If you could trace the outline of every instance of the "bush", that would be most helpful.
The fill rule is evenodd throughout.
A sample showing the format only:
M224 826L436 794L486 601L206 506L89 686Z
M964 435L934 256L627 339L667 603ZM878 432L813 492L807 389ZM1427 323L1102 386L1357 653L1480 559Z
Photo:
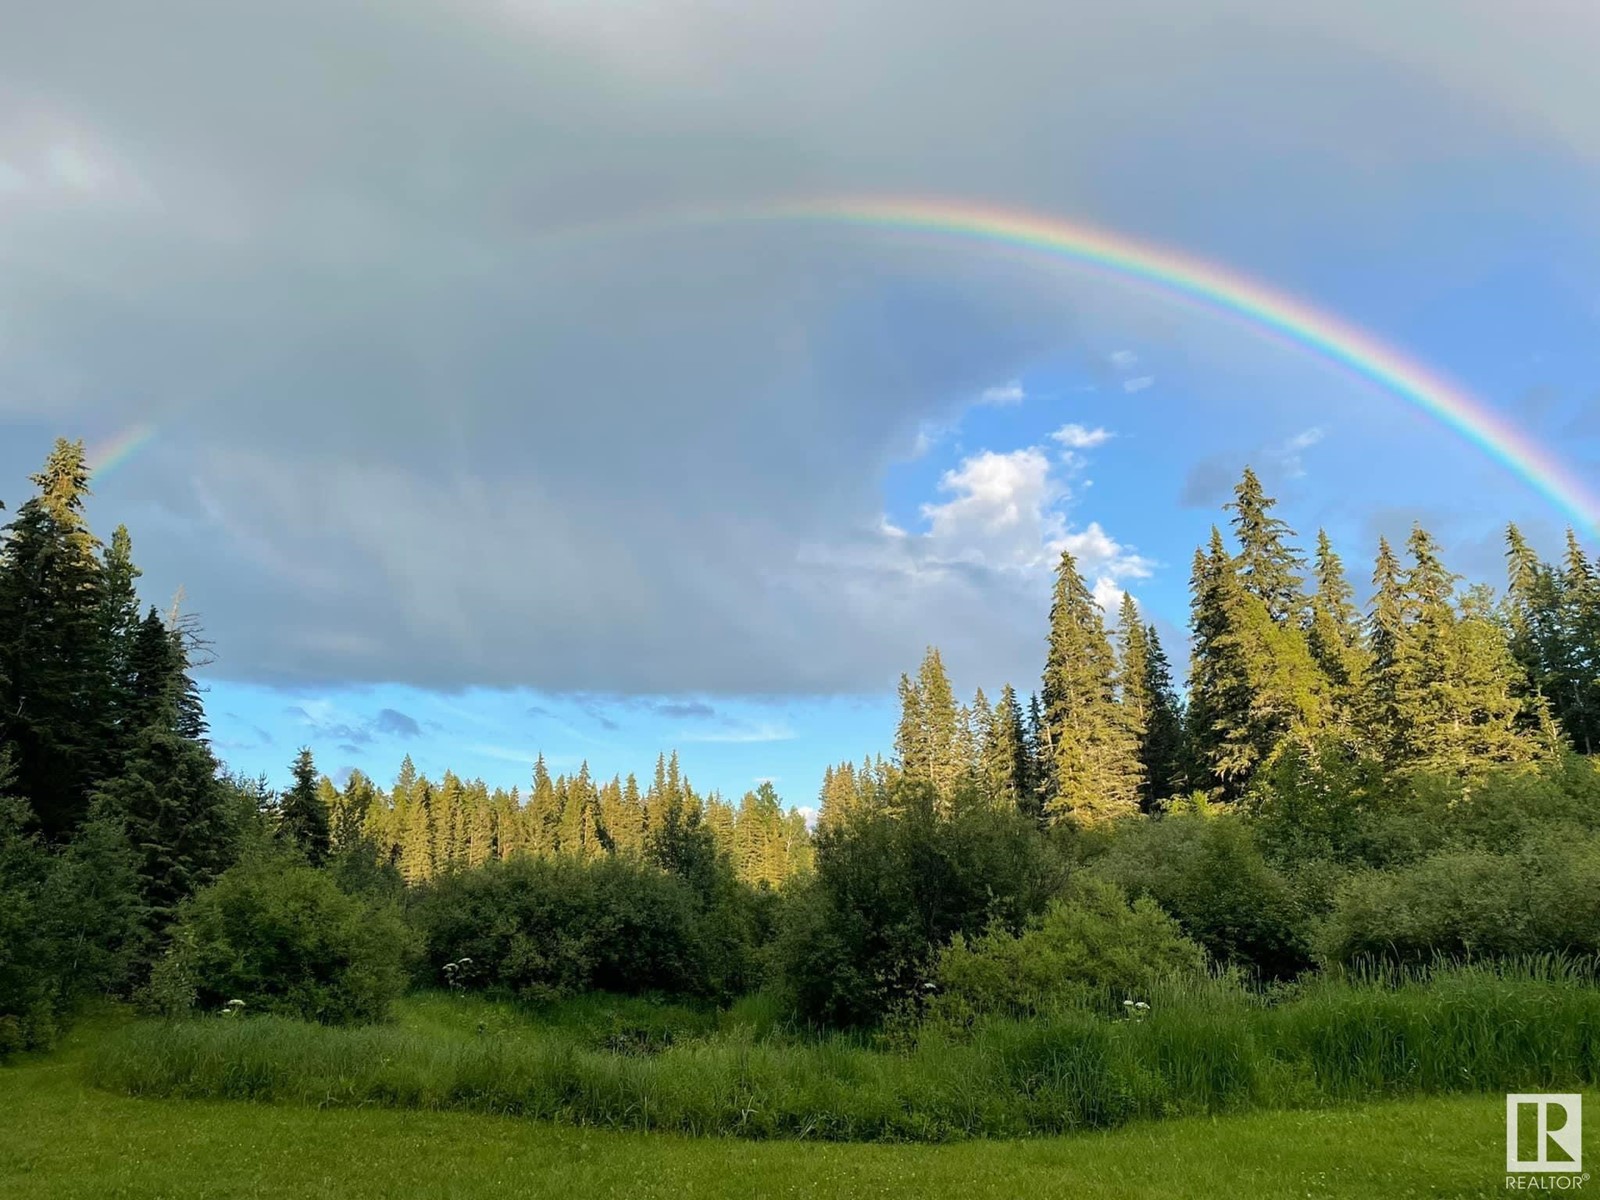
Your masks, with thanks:
M923 996L938 951L958 932L978 933L993 926L1015 931L1045 906L1065 878L1063 863L1030 821L979 802L959 802L948 816L939 812L931 788L902 782L892 789L887 811L864 811L819 837L815 877L792 903L777 953L782 979L803 1018L835 1026L874 1025L896 1007Z
M1121 885L1131 896L1147 895L1176 919L1185 933L1221 962L1251 968L1272 979L1292 976L1310 965L1309 922L1288 880L1264 859L1246 822L1232 815L1214 816L1169 816L1160 820L1123 822L1109 850L1092 865L1097 874Z
M410 915L424 938L430 982L442 982L445 963L472 960L462 982L467 986L508 990L528 998L545 999L592 990L629 994L656 992L710 998L728 996L744 983L748 950L734 903L706 905L693 885L656 867L622 858L596 860L518 858L439 878L415 895Z
M149 995L158 1007L170 1012L193 1006L216 1012L230 1000L244 1000L247 1013L273 1013L333 1024L380 1020L405 987L407 961L413 952L414 938L394 907L347 895L329 874L283 856L259 856L235 866L180 906L172 945L153 971Z
M1551 952L1584 956L1600 952L1600 837L1574 826L1552 825L1529 835L1519 847L1501 854L1481 849L1448 850L1405 868L1386 872L1368 871L1349 879L1336 890L1333 910L1318 931L1318 955L1327 962L1345 964L1367 959L1401 963L1426 963L1439 956L1458 958L1507 957Z
M21 1050L49 1047L72 1007L92 993L122 989L139 946L141 907L131 851L115 824L97 817L85 822L76 840L61 850L47 847L28 831L33 815L23 801L0 797L0 1059Z
M1147 896L1130 903L1118 886L1080 873L1040 917L1018 935L1000 927L970 939L959 932L939 956L934 978L937 991L929 1006L931 1019L962 1026L984 1013L1027 1018L1072 1007L1147 998L1154 983L1170 976L1197 975L1205 968L1205 953Z

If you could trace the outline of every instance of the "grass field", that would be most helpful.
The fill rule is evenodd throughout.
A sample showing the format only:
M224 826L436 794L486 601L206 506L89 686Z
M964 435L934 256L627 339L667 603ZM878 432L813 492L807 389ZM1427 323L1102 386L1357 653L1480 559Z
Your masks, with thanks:
M274 1016L133 1022L101 1039L89 1061L89 1080L105 1090L140 1099L272 1102L323 1108L470 1112L551 1121L611 1131L823 1141L931 1142L1047 1136L1118 1127L1142 1120L1312 1109L1443 1094L1581 1090L1600 1078L1600 991L1578 979L1454 969L1397 987L1321 980L1283 1004L1262 1004L1237 989L1206 986L1155 994L1147 1018L1131 1021L1076 1008L1028 1021L1002 1020L954 1037L938 1030L899 1050L876 1049L862 1038L814 1036L763 1021L758 997L722 1013L599 995L539 1008L438 993L407 997L387 1025L332 1028Z
M605 1132L504 1117L472 1114L127 1098L91 1088L84 1081L83 1061L105 1030L84 1028L50 1059L0 1069L0 1196L22 1200L237 1197L709 1197L1039 1197L1477 1197L1503 1191L1503 1098L1497 1094L1430 1098L1367 1106L1134 1124L1114 1131L1020 1141L977 1141L945 1146L814 1144Z

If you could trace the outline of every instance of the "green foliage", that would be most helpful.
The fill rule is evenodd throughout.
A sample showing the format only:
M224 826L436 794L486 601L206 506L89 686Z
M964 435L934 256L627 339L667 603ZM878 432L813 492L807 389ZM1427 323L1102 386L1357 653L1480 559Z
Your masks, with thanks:
M980 1015L1036 1017L1075 1007L1111 1003L1111 1012L1124 999L1146 1002L1155 984L1170 977L1197 974L1205 968L1205 953L1147 896L1130 903L1118 886L1079 872L1045 912L1017 934L1002 927L969 938L959 932L938 957L933 979L936 990L928 1006L930 1019L948 1026L967 1026Z
M106 632L105 587L100 544L87 527L83 510L89 488L83 443L58 439L41 472L31 477L38 493L21 506L0 541L0 736L15 746L16 791L29 802L47 840L62 841L85 818L94 783L112 766L114 697Z
M1044 812L1053 821L1093 826L1136 812L1143 778L1138 750L1144 721L1131 722L1117 698L1118 667L1100 610L1070 553L1064 550L1056 572L1042 691L1045 750L1048 768Z
M629 994L655 992L712 998L730 995L744 986L750 969L749 930L732 904L706 905L691 882L650 865L624 859L579 860L518 858L440 877L413 895L410 916L423 937L428 978L441 983L444 964L470 958L469 986L507 990L531 998L569 996L589 989Z
M334 1024L380 1020L403 990L414 939L395 907L343 893L329 874L282 855L262 855L239 863L181 905L171 945L152 973L151 994L159 1002L182 1009L187 998L203 1012L217 1012L231 1000L244 1000L246 1013L270 1013Z
M1600 835L1572 826L1552 825L1533 832L1518 847L1500 852L1470 848L1446 850L1394 871L1365 871L1345 881L1336 891L1331 912L1317 935L1318 954L1327 962L1345 964L1366 960L1424 964L1439 956L1454 958L1505 958L1543 952L1576 955L1600 955Z
M1106 853L1091 865L1096 873L1121 885L1131 896L1147 895L1175 918L1186 934L1221 962L1254 969L1269 977L1287 977L1309 966L1309 922L1287 878L1265 860L1245 819L1226 814L1212 817L1169 815L1163 819L1129 824L1119 829Z
M142 1096L294 1102L328 1109L378 1106L491 1112L605 1128L830 1140L940 1141L985 1136L1011 1138L1117 1126L1132 1120L1466 1090L1580 1090L1599 1081L1600 992L1588 974L1549 961L1501 970L1447 970L1390 979L1337 978L1316 982L1270 1005L1224 980L1200 980L1153 990L1145 1019L1109 1018L1090 1008L1065 1009L1029 1022L987 1019L959 1038L927 1035L904 1053L884 1054L847 1037L754 1039L743 1028L714 1033L686 1018L658 1028L673 1034L645 1051L631 1038L609 1047L593 1027L555 1026L469 1002L435 1006L425 1026L332 1029L272 1018L138 1023L104 1040L90 1065L90 1078L102 1088ZM459 1014L456 1029L443 1028L451 1008Z
M793 898L777 951L782 977L804 1018L830 1025L872 1025L894 1008L922 995L938 950L957 932L977 933L995 924L1013 930L1042 909L1061 884L1063 865L1029 819L986 804L980 796L958 797L948 818L940 814L940 800L929 783L901 781L891 787L887 810L858 812L845 825L824 831L818 842L816 874L807 887Z
M320 792L312 752L307 748L301 748L292 766L293 785L282 795L279 810L279 831L286 842L298 849L313 866L321 865L327 859L331 844L330 812Z

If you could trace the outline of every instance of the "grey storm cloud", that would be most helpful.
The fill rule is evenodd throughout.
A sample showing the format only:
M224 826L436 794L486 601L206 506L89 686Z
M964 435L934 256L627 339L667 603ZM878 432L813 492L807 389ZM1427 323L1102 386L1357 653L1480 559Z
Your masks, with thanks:
M629 694L834 691L882 687L936 639L953 666L1034 663L1040 576L881 527L881 472L932 421L1068 341L1088 293L1082 281L968 247L804 224L673 223L648 216L828 193L946 194L1089 216L1176 241L1208 234L1267 206L1317 230L1355 188L1406 209L1428 162L1511 138L1550 144L1588 164L1600 159L1600 106L1585 46L1600 23L1585 5L1540 15L1486 0L1287 6L1265 0L1080 4L906 0L745 5L734 20L714 4L290 0L265 8L181 3L26 5L8 3L0 57L0 480L21 479L56 432L155 429L148 448L100 484L101 502L130 524L152 592L182 583L201 611L227 677L288 685L393 681L447 689L510 685ZM352 747L417 728L396 712L331 736Z

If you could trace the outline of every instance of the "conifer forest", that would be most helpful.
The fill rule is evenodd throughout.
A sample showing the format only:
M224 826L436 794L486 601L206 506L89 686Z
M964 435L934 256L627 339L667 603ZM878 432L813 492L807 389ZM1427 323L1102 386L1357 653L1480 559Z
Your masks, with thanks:
M1156 1116L1356 1096L1593 1079L1600 917L1600 574L1575 535L1560 562L1540 561L1514 525L1506 529L1503 580L1463 582L1420 524L1400 548L1381 540L1355 572L1321 532L1308 553L1249 469L1192 563L1189 649L1182 670L1130 596L1106 613L1066 553L1039 628L1040 676L957 697L936 647L902 680L895 743L827 769L814 828L767 783L736 800L696 789L670 749L645 778L589 766L553 777L539 758L524 792L399 764L393 780L331 780L303 750L278 782L234 776L211 749L198 672L219 652L180 602L164 612L145 603L129 529L100 538L85 520L90 481L81 444L60 440L11 513L0 552L0 764L0 1054L44 1052L108 1003L131 1015L88 1068L103 1086L136 1094L281 1099L326 1092L334 1104L478 1108L610 1126L794 1137L908 1140L1050 1132ZM492 1061L467 1042L432 1063L415 1021L426 1019L502 1030ZM408 1091L373 1065L338 1064L373 1047L431 1077ZM1504 1029L1538 1011L1558 1019L1519 1041ZM1159 1029L1189 1047L1181 1070L1160 1049ZM248 1083L217 1064L252 1061ZM752 1052L732 1086L724 1064ZM541 1045L568 1046L559 1071ZM631 1062L635 1083L603 1082Z

